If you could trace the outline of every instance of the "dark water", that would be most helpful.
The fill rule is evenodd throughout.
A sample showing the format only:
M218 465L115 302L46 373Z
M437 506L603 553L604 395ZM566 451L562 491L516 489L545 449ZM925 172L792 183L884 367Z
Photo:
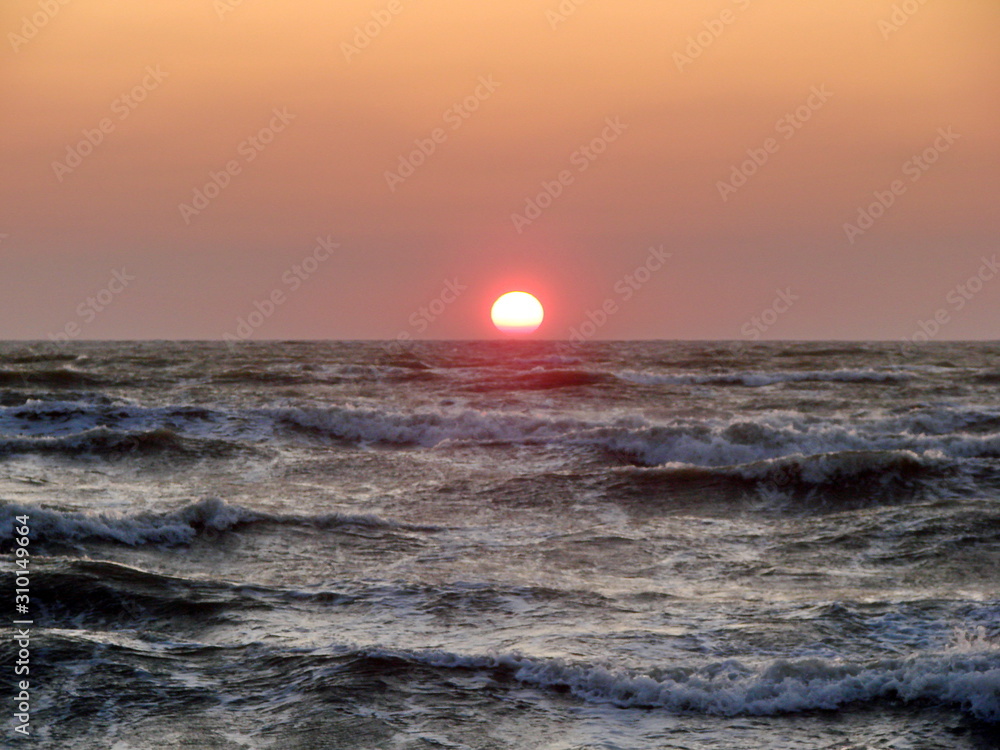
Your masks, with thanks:
M888 344L781 344L595 343L574 349L551 343L426 343L402 352L371 343L287 343L0 344L0 509L7 598L13 600L12 519L27 513L31 525L32 737L16 737L6 695L5 746L59 748L439 748L572 750L662 748L1000 748L1000 345L936 344L910 352ZM6 691L17 647L5 636L1 649Z

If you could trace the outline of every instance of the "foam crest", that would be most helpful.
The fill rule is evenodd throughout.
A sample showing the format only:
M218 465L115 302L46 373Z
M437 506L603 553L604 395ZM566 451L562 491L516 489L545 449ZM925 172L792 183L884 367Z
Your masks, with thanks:
M534 687L566 691L587 702L610 704L622 708L653 708L727 716L746 715L770 715L841 708L853 704L868 704L883 700L896 700L911 704L934 703L955 706L983 721L1000 722L1000 655L993 651L915 655L911 658L864 663L820 659L779 660L753 667L732 659L695 668L650 669L641 673L551 659L536 659L516 653L482 656L466 656L445 652L412 652L372 650L367 655L446 669L490 671Z
M603 450L640 466L666 466L680 464L707 467L737 466L774 459L839 454L843 456L811 459L799 471L806 481L821 481L820 475L848 469L853 462L860 470L877 469L877 463L888 461L897 469L914 455L921 461L1000 457L1000 432L933 432L922 428L920 420L939 417L924 415L846 421L835 418L820 420L804 415L783 412L760 415L752 421L716 418L679 420L668 424L656 424L637 416L611 418L606 421L586 421L573 418L549 418L528 413L484 412L472 410L397 412L348 407L309 408L284 408L269 412L278 423L348 442L432 448L451 441L542 445L583 446Z

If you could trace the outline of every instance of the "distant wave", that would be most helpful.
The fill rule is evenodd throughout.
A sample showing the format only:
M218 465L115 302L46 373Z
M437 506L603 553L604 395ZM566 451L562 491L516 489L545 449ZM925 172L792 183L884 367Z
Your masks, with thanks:
M56 392L36 391L2 390L0 394L0 407L8 407L23 406L33 402L69 402L108 405L123 402L119 399L96 391L60 391Z
M797 347L793 349L780 349L770 356L789 358L820 357L828 358L833 357L867 355L871 353L871 345L859 344L852 346L825 346L814 349L812 344L807 348Z
M66 367L58 367L56 368L48 368L17 370L9 369L0 369L0 386L28 386L65 387L88 386L103 384L104 379L94 375Z
M482 373L464 389L479 392L502 390L546 390L588 386L614 383L616 378L606 373L573 369L546 369L538 368L524 372L498 372Z
M825 371L809 371L767 372L737 371L723 373L703 374L685 373L672 375L634 371L625 371L617 374L624 381L642 385L710 385L759 387L781 383L806 382L835 382L892 384L912 379L916 375L906 372L890 372L867 369L852 370L848 369Z
M968 644L953 651L865 663L854 663L816 658L774 661L760 666L750 666L733 659L696 668L682 667L628 671L551 659L539 659L513 653L484 656L466 656L445 652L421 652L371 649L364 652L368 659L451 670L485 672L498 681L511 680L530 686L569 693L586 702L612 705L621 708L654 708L725 716L772 715L844 708L851 704L866 705L884 700L914 705L933 703L957 707L983 721L1000 722L1000 649L990 642Z
M5 364L29 364L45 362L65 362L76 361L80 359L82 355L56 352L27 352L29 353L18 354L0 355L0 363Z
M211 377L215 383L251 383L261 385L292 385L316 382L316 378L304 373L271 370L263 369L259 367L249 365L244 367L213 373Z
M181 545L190 543L200 534L229 531L254 524L271 524L305 526L319 528L360 527L374 529L414 531L437 531L438 527L405 524L370 515L355 515L332 513L315 515L273 514L228 504L218 498L208 498L169 512L156 513L146 512L128 515L60 510L12 503L0 505L0 521L4 535L0 540L10 541L14 516L24 514L30 515L33 540L56 544L72 544L90 540L134 546L150 544Z
M268 386L280 386L335 385L362 379L371 379L392 382L406 382L434 380L440 377L427 367L392 365L356 364L347 364L327 367L304 365L292 370L268 370L253 365L222 371L212 375L213 382L221 384L235 384L244 383Z

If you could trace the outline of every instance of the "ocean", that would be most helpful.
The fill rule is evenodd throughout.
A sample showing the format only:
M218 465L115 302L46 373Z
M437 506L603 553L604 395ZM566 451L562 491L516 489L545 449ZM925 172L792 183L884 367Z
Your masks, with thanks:
M1000 747L1000 343L756 343L490 341L417 343L405 347L376 342L104 342L0 344L0 550L4 555L3 691L27 679L27 697L5 696L3 747L120 750L178 748L566 750L733 749L913 750ZM26 588L27 611L15 612L15 588Z

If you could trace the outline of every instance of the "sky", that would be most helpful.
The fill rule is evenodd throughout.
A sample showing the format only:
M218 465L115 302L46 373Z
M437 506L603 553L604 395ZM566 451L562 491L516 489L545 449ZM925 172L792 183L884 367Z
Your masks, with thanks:
M549 339L996 339L1000 308L1000 179L1000 3L990 0L342 0L6 0L0 7L0 339L480 339L500 336L488 319L492 302L505 291L528 290L545 305L546 319L533 336Z

